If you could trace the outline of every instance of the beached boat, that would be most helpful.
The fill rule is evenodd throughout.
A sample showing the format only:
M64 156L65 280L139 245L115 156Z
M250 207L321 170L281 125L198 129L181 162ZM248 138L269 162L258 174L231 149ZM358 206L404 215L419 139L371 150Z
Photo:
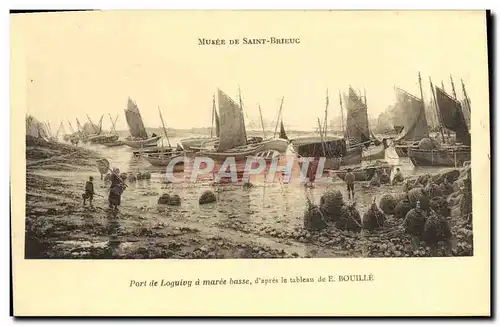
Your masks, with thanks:
M287 150L289 146L289 142L287 140L278 138L273 138L275 139L264 139L261 143L264 147L263 146L264 150L273 150L277 151L281 153L286 153Z
M169 165L172 160L179 158L184 158L184 152L173 151L175 152L156 154L144 154L140 156L154 166L161 167L165 167ZM183 171L184 167L184 160L181 160L175 164L173 172L178 172Z
M471 151L469 146L458 146L454 147L446 147L441 149L425 150L420 149L412 147L408 148L408 155L410 160L414 166L429 166L458 167L462 167L464 162L470 161L471 157Z
M222 90L218 89L218 102L220 118L219 128L220 134L217 147L212 149L202 149L195 155L209 157L217 161L223 161L227 158L233 158L236 160L244 160L248 156L252 156L259 152L264 150L264 146L260 143L256 137L254 143L249 144L246 133L244 117L241 105L236 103L226 94Z
M443 142L439 147L433 146L430 148L408 148L408 157L415 166L448 166L453 167L462 166L464 161L471 161L470 134L464 113L464 109L470 111L469 107L463 108L461 103L456 99L456 95L453 97L449 95L441 88L433 86L432 81L430 82L441 129L441 134ZM451 131L455 133L454 139L450 137L446 140L444 129ZM467 99L467 107L469 102L463 85L464 94ZM453 90L454 86L452 82Z
M116 142L119 138L119 136L115 134L100 134L102 135L97 135L89 137L88 140L90 143L95 144L102 144L104 145L108 143L112 143Z
M349 93L346 97L344 94L344 99L346 103L347 114L346 121L346 125L347 151L349 157L349 152L356 151L358 147L362 147L362 160L371 161L385 158L385 151L388 145L386 140L380 140L370 131L367 110L366 94L363 101L362 96L357 94L352 87L349 87Z
M123 142L126 145L132 148L142 148L147 146L156 144L161 137L154 134L149 137L145 127L138 106L129 96L128 100L127 107L125 111L126 120L129 128L130 136L124 139Z
M399 157L408 157L408 147L418 145L418 143L421 139L429 137L429 131L425 109L425 105L423 100L399 88L395 87L396 101L396 106L402 118L403 127L398 136L395 138L394 143L395 150Z

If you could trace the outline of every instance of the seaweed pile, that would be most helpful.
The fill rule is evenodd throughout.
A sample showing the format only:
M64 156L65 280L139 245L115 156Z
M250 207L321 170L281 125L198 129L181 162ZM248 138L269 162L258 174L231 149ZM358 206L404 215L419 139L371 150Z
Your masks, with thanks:
M336 242L347 233L360 233L354 244L367 256L372 257L451 256L468 256L473 254L473 243L470 207L471 189L462 186L470 175L470 167L462 169L449 169L439 173L416 176L405 181L403 193L395 195L383 194L377 206L375 198L366 212L360 213L356 208L354 203L344 203L340 191L328 191L321 197L319 205L314 205L310 200L304 216L304 230L308 236L304 239L314 239L317 233L335 234ZM299 236L300 241L305 236ZM468 203L463 202L468 199Z

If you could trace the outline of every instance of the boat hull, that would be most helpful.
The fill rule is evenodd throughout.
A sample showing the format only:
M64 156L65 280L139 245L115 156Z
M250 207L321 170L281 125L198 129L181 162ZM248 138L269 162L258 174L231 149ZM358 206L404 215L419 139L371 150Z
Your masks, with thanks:
M181 157L185 156L183 154L179 154L180 155L146 155L140 156L143 158L152 165L154 166L161 167L167 167L171 161L175 158ZM183 161L176 163L174 167L173 172L180 172L184 170L184 161Z
M262 143L264 149L262 150L275 150L283 154L287 151L289 144L287 140L278 138L276 139L271 139L263 140Z
M381 160L385 159L385 146L382 144L375 146L370 146L365 150L363 151L362 156L362 160L368 160L366 161L377 160Z
M180 142L182 146L185 150L189 151L193 150L193 147L198 148L202 147L203 143L210 142L218 140L218 138L214 137L199 137L195 138L191 138L183 139Z
M122 146L125 144L122 141L118 140L111 142L103 143L104 146L109 147L115 147Z
M134 157L135 156L139 156L145 154L152 154L169 153L173 151L174 149L171 147L153 146L149 146L151 147L145 147L137 150L133 150Z
M264 151L264 145L260 143L253 146L244 146L232 149L224 152L212 151L206 151L202 150L198 152L196 156L208 157L215 161L219 162L223 162L228 158L233 158L238 161L246 160L248 156L254 156L258 153Z
M123 143L127 146L133 148L138 148L147 147L148 145L152 145L157 143L157 142L161 137L159 136L155 136L157 137L152 137L147 139L141 140L126 140L128 139L123 140Z
M88 138L88 142L89 142L92 144L101 144L114 142L118 140L120 136L116 135L98 135L96 136L95 136Z
M430 150L425 150L413 148L409 147L408 150L408 156L410 160L414 166L435 166L458 167L462 167L464 163L471 160L471 154L470 147L458 147L446 148Z

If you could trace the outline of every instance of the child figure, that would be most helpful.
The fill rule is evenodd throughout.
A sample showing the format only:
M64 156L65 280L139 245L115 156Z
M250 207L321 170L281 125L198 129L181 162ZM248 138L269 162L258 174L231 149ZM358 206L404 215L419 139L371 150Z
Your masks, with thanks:
M92 204L94 192L93 178L91 175L86 183L85 188L85 193L82 195L83 199L83 205L85 205L88 198L91 207L92 205Z

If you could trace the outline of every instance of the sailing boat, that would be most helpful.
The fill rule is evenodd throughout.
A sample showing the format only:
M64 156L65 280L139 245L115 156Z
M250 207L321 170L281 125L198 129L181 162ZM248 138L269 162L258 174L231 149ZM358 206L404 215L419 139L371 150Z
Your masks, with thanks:
M370 160L385 159L385 150L387 147L387 143L384 139L382 142L377 139L370 130L369 126L367 110L366 95L364 97L364 102L361 96L357 94L351 86L349 86L349 94L346 100L347 112L346 126L348 153L346 159L345 157L346 164L358 164L356 163L351 163L349 157L352 156L356 160L357 155L355 154L357 149L362 148L362 160Z
M272 137L266 138L266 134L261 109L259 104L259 110L263 132L263 138L264 138L261 142L264 146L264 151L272 152L276 151L281 154L286 153L289 145L289 141L286 135L282 118L281 119L282 113L283 102L284 98L282 98L280 107L278 113L274 133ZM280 129L280 134L277 133L278 123L281 122ZM268 153L263 153L264 156L269 156Z
M110 114L108 114L111 122L111 132L109 136L102 141L102 144L107 147L114 147L123 146L124 144L123 142L119 140L119 136L116 130L116 123L118 119L118 114L114 120L113 120Z
M168 143L168 147L165 147L157 150L157 152L151 153L143 153L139 155L151 164L151 165L164 167L169 165L172 160L179 157L184 157L184 150L174 150L171 145L160 108L158 106L158 109L164 133ZM183 161L176 164L174 168L174 172L183 171L184 167L184 163Z
M470 134L462 105L457 99L455 94L454 97L447 94L443 88L434 87L431 80L429 78L432 93L435 102L441 129L441 134L443 142L440 148L422 149L412 147L408 148L408 155L410 159L415 166L439 166L462 167L464 163L471 160ZM453 140L449 135L447 142L445 138L443 129L454 132L456 137ZM464 86L463 88L465 97L467 97ZM466 106L465 110L471 110Z
M400 109L400 113L403 118L403 127L401 131L394 141L394 148L399 157L408 157L408 146L418 146L418 144L421 139L429 137L429 130L426 117L424 100L422 90L421 91L421 98L419 98L395 86L396 102L396 106ZM421 78L419 73L419 84L421 87Z
M153 134L151 137L148 136L138 107L136 103L129 97L128 100L127 107L125 110L126 120L129 128L130 136L123 140L124 144L132 148L140 148L150 146L154 146L161 137Z
M242 108L226 94L218 88L217 93L220 118L220 125L219 123L220 133L219 142L215 145L213 149L201 149L196 156L205 156L217 161L224 161L227 157L232 157L236 160L241 160L245 159L249 156L253 156L264 149L264 146L260 143L249 144L247 138L246 131L244 127L245 123Z
M318 117L319 136L311 137L301 137L293 139L291 141L294 151L301 157L312 157L316 158L321 157L326 157L325 165L325 169L332 170L337 170L345 161L347 158L349 164L361 163L361 149L357 149L357 156L354 158L354 150L348 157L346 139L341 137L329 136L327 134L327 128L329 99L328 90L326 95L325 118L325 123L322 127ZM342 99L340 99L341 107L342 110Z

